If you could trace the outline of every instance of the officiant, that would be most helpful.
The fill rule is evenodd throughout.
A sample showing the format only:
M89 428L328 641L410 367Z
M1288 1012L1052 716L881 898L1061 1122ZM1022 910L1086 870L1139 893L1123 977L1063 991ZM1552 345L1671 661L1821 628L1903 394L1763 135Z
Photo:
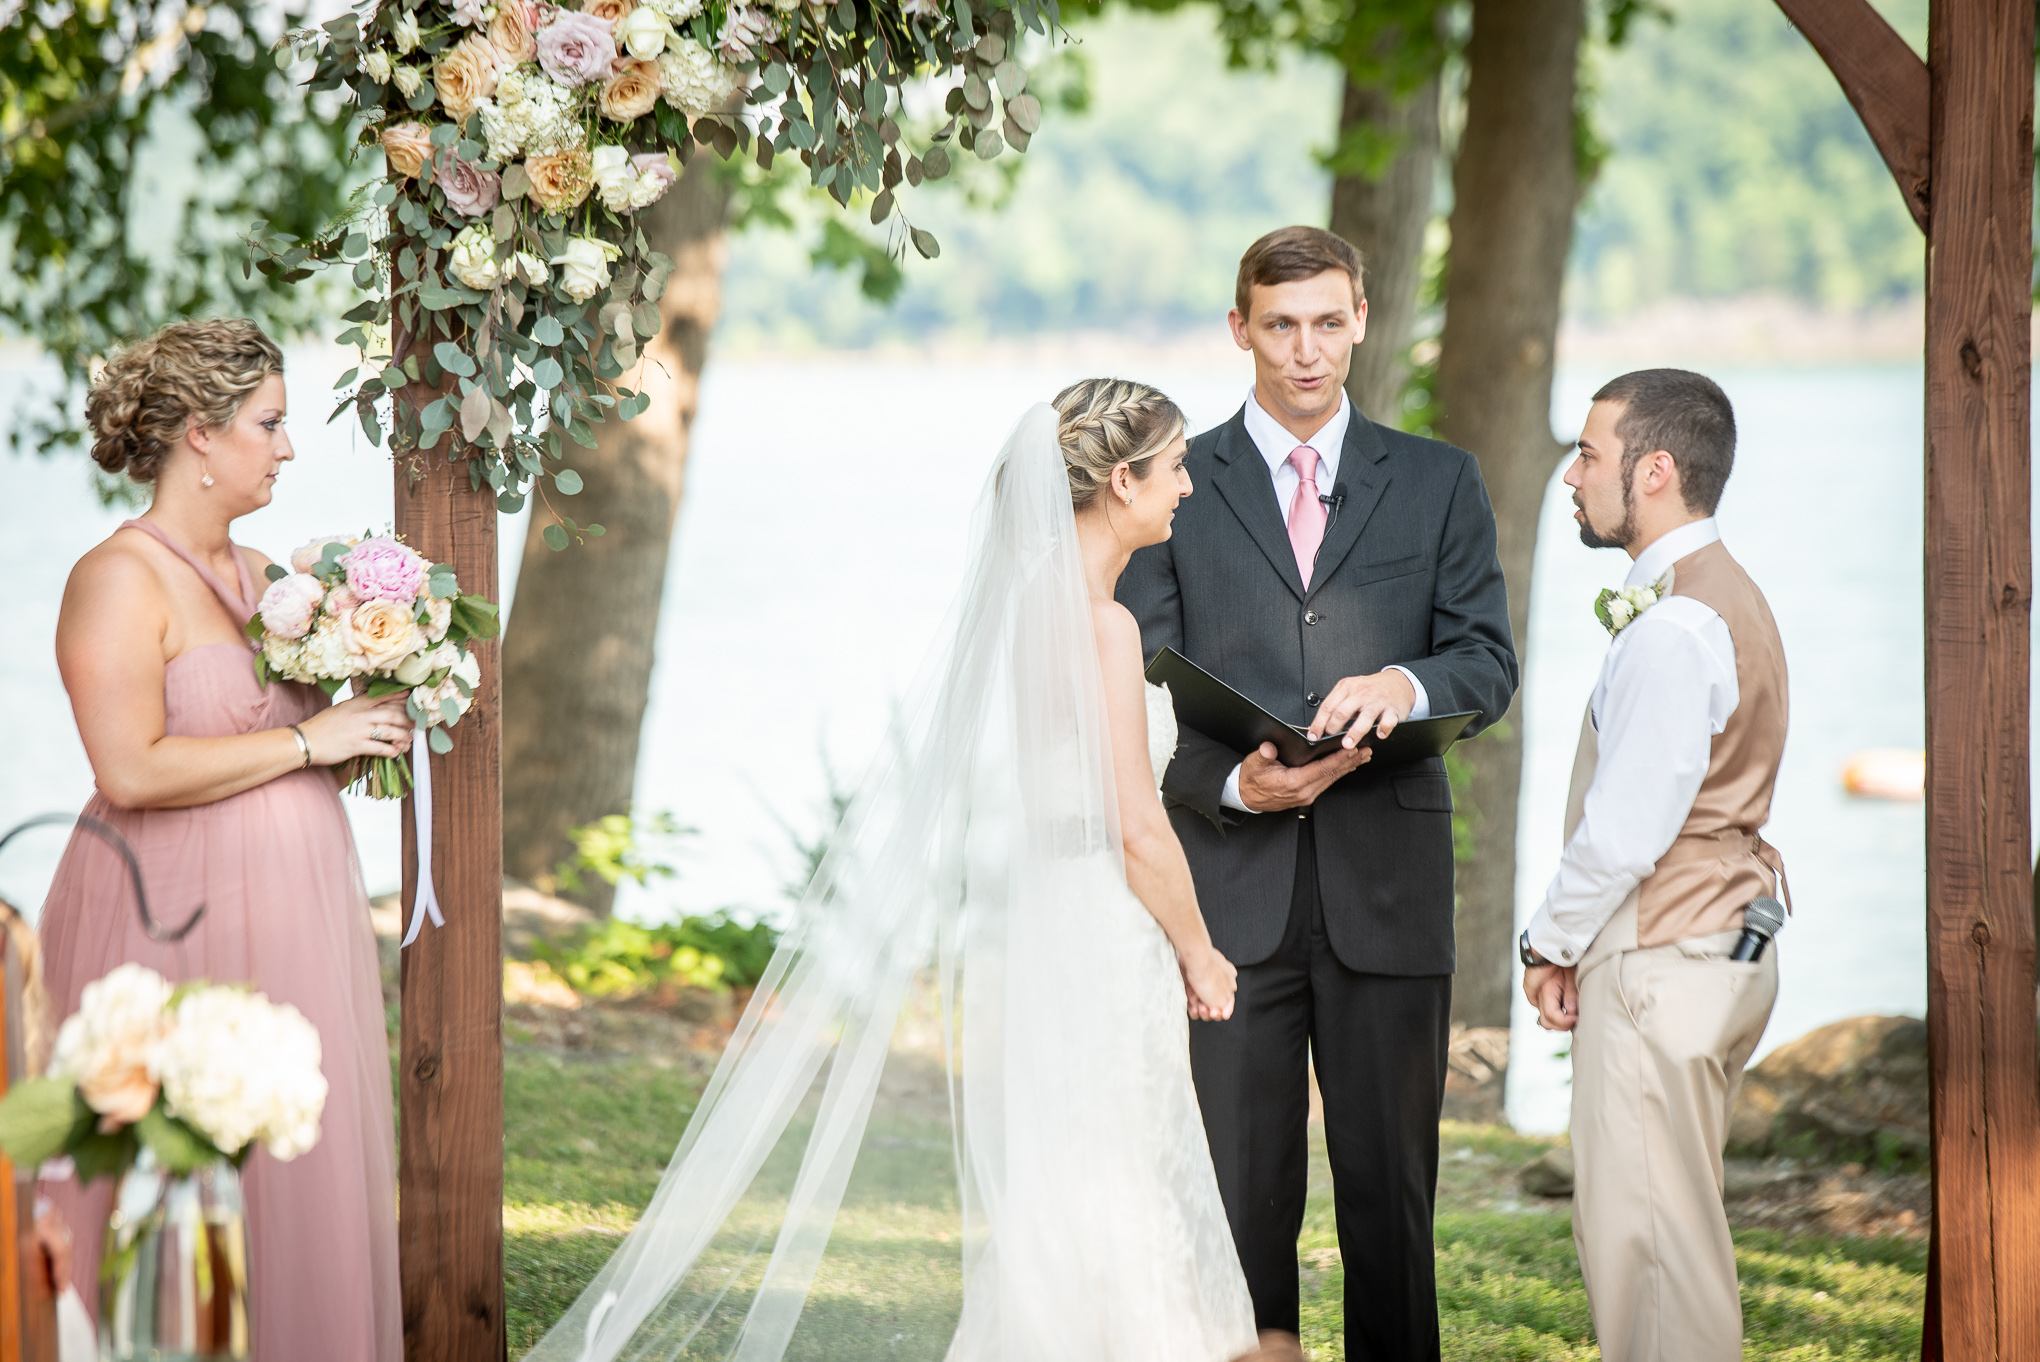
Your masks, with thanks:
M1454 954L1452 799L1442 759L1377 769L1355 748L1297 769L1281 765L1272 746L1240 753L1186 727L1162 785L1215 944L1240 970L1234 1017L1192 1028L1192 1064L1218 1179L1265 1343L1287 1349L1300 1329L1296 1241L1306 1204L1309 1065L1321 1090L1345 1283L1345 1348L1353 1360L1438 1357L1432 1226ZM1191 440L1186 466L1201 494L1181 503L1170 541L1136 552L1117 593L1140 621L1147 656L1170 646L1283 719L1325 733L1388 731L1405 720L1474 710L1468 737L1502 717L1519 679L1493 516L1475 459L1463 450L1374 423L1350 404L1343 387L1367 320L1360 258L1346 241L1320 229L1290 226L1257 240L1241 260L1230 326L1237 345L1253 355L1254 387L1230 421Z

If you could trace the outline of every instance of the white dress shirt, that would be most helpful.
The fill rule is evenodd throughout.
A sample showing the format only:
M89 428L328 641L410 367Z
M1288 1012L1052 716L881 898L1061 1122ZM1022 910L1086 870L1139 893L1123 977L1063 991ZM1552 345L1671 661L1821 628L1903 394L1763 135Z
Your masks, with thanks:
M1682 830L1710 765L1712 736L1722 732L1739 699L1733 639L1716 611L1688 596L1669 596L1644 611L1612 638L1592 700L1590 713L1597 733L1598 761L1584 802L1584 816L1563 851L1560 866L1527 930L1532 947L1547 961L1574 965L1641 880L1648 876ZM1654 584L1679 560L1721 538L1712 517L1681 526L1657 539L1636 558L1625 586Z
M1338 464L1352 415L1351 404L1342 389L1337 409L1311 437L1302 441L1268 415L1251 388L1244 407L1244 421L1247 433L1269 469L1279 511L1286 528L1301 476L1289 459L1296 449L1306 445L1318 453L1315 483L1321 494L1329 494L1336 484ZM1422 719L1430 716L1427 693L1421 681L1407 668L1392 663L1388 669L1396 670L1408 679L1414 691L1414 704L1408 719ZM1242 812L1254 812L1242 802L1239 792L1240 768L1237 764L1228 777L1220 800L1224 806Z

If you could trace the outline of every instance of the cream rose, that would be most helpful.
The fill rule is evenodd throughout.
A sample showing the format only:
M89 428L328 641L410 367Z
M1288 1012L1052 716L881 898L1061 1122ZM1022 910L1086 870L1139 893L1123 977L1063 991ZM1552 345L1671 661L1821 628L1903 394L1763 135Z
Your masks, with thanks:
M500 55L500 64L506 72L515 66L536 60L535 17L531 7L520 0L501 0L486 30L488 38Z
M619 247L595 238L579 237L569 241L563 253L549 262L562 269L561 283L568 296L577 302L584 302L611 283L609 263L621 254Z
M640 61L653 61L663 52L668 41L676 35L672 24L663 14L647 5L633 9L624 20L619 30L619 41L632 57Z
M506 266L497 262L494 238L488 228L479 223L467 228L455 238L450 251L450 268L458 280L469 288L484 292L491 292L507 280Z
M370 600L362 603L346 619L343 628L350 650L363 656L369 671L389 670L426 645L409 605L387 600Z
M564 214L585 200L592 187L589 152L576 149L554 155L529 158L524 164L531 186L530 195L547 213Z
M430 131L423 125L413 120L402 123L386 126L382 129L380 140L392 171L405 178L415 178L432 153Z
M498 77L497 50L486 37L472 35L439 57L434 69L434 84L440 103L456 122L464 122L484 100L494 93Z
M393 69L392 81L406 100L415 96L422 85L423 78L420 70L417 66L399 65Z
M380 51L370 51L361 58L362 71L379 84L389 84L392 71L392 62L388 55Z
M658 67L648 60L627 60L603 87L599 101L599 110L604 117L620 122L630 122L652 111L662 90Z
M418 46L420 39L420 27L414 12L406 11L396 19L393 31L393 39L399 55L407 55Z
M637 0L583 0L580 8L582 12L618 26L623 21L637 8Z

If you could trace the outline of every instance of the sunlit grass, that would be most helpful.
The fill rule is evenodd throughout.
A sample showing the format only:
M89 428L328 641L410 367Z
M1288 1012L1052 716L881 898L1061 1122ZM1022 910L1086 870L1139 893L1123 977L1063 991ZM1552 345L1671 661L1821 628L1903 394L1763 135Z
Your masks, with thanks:
M564 1059L536 1049L512 1046L506 1055L505 1253L512 1357L531 1347L605 1262L647 1202L693 1108L701 1080L693 1069L634 1057ZM1442 1128L1437 1273L1444 1356L1465 1362L1583 1362L1599 1358L1571 1238L1569 1206L1519 1196L1509 1175L1552 1143L1499 1128L1446 1123ZM944 1134L931 1128L901 1131L874 1146L852 1180L835 1232L858 1251L828 1257L788 1356L798 1362L939 1355L954 1320L960 1275L955 1203ZM1745 1231L1736 1235L1746 1321L1745 1357L1770 1362L1909 1362L1918 1355L1925 1273L1924 1244ZM1311 1193L1302 1237L1304 1340L1317 1362L1343 1362L1343 1280L1321 1139L1314 1142ZM688 1356L721 1357L761 1262L754 1260Z

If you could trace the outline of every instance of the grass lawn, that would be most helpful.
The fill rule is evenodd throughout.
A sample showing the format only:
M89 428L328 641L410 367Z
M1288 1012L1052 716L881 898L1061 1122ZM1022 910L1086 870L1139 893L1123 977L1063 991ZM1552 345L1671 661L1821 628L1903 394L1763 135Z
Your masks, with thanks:
M699 1057L590 1056L513 1043L506 1052L506 1268L511 1356L529 1349L605 1261L650 1196L706 1076ZM1445 1123L1437 1227L1439 1300L1447 1359L1568 1362L1598 1357L1572 1244L1568 1203L1525 1198L1515 1190L1514 1173L1552 1143L1501 1128ZM1746 1357L1804 1362L1915 1358L1918 1354L1927 1249L1918 1239L1861 1239L1743 1229L1736 1234L1746 1317ZM903 1196L897 1186L872 1185L862 1197L854 1181L841 1224L845 1233L885 1232L901 1242L891 1270L906 1268L938 1294L953 1277L953 1188ZM1303 1236L1305 1344L1317 1362L1343 1362L1342 1281L1329 1184L1319 1147ZM838 1336L836 1347L795 1349L834 1362L892 1352Z

